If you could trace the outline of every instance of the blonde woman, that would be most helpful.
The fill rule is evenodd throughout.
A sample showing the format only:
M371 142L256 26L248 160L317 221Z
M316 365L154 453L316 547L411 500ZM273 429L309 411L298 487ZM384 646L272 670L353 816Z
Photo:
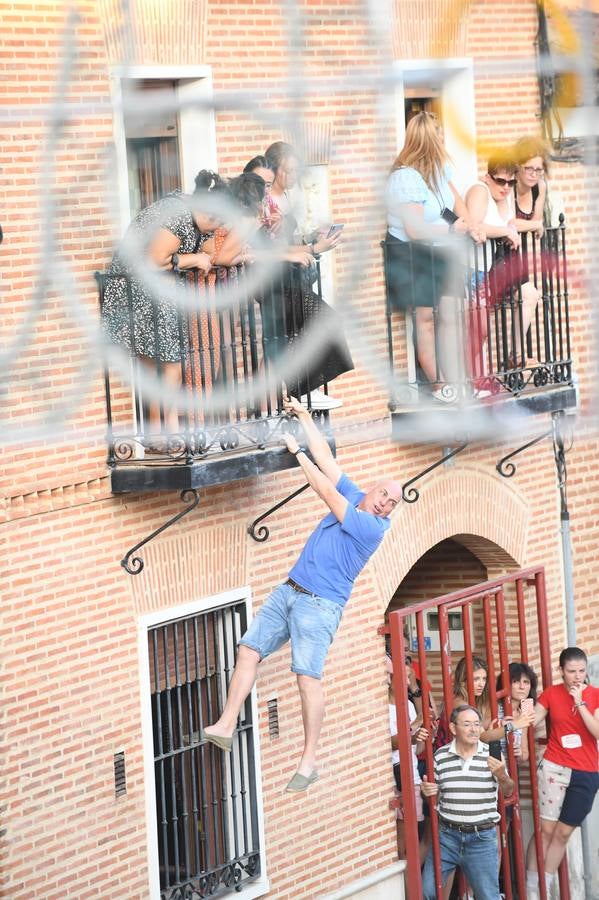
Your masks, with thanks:
M455 329L455 304L451 302L451 266L449 232L469 233L478 241L479 233L470 227L466 207L452 180L452 172L438 119L432 113L420 112L407 123L404 145L392 166L385 193L387 213L386 264L387 288L392 309L415 309L416 352L419 365L431 384L432 396L436 399L450 401L455 397L443 388L443 381L452 382L459 377L458 350L450 329ZM441 332L435 335L434 309L438 309L438 327ZM436 347L441 353L442 359L437 359ZM447 243L448 247L439 247L439 242Z
M519 232L533 232L540 238L543 233L543 214L547 190L545 179L548 171L548 155L546 146L541 139L528 136L520 139L514 147L513 155L517 168L516 172L515 201L516 227Z

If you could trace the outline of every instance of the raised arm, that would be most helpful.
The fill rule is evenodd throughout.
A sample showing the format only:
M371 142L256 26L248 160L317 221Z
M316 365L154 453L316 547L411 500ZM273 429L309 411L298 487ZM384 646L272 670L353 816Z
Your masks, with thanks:
M515 785L513 781L507 772L503 761L495 759L494 757L489 756L487 760L488 766L496 780L502 793L505 797L509 797L513 793Z
M302 452L295 436L287 432L283 437L289 452L295 455L311 487L326 504L339 521L343 522L348 505L348 500L338 492L328 475L322 472L320 468L313 464L306 454Z
M290 397L285 400L283 405L286 412L296 416L302 426L308 447L319 469L328 479L335 488L342 474L342 470L336 461L326 440L314 423L308 410L304 408L296 398Z
M149 243L147 250L147 257L157 268L169 270L173 268L172 257L179 249L181 242L177 236L167 229L160 228ZM205 252L178 254L178 269L184 269L199 268L206 272L211 268L210 256Z
M599 709L596 709L594 713L590 712L584 698L584 685L578 685L571 688L569 692L572 697L574 708L578 713L587 729L596 740L599 740Z
M537 702L534 709L535 715L534 724L535 728L545 720L549 711L541 703Z

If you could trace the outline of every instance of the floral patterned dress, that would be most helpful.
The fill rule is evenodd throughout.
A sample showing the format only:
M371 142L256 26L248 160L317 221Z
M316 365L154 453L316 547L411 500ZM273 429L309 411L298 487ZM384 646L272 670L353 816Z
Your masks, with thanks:
M155 359L165 363L180 361L183 354L188 352L188 330L185 324L181 325L179 308L172 298L158 295L150 290L143 278L143 256L159 229L166 229L180 239L179 254L197 253L213 233L201 233L194 222L188 199L177 190L139 212L131 224L107 271L102 310L103 327L108 339L138 356ZM124 249L128 245L135 248L136 260L139 253L141 265L132 265ZM168 274L152 272L148 267L148 277L169 278ZM128 283L130 287L130 301L128 294Z

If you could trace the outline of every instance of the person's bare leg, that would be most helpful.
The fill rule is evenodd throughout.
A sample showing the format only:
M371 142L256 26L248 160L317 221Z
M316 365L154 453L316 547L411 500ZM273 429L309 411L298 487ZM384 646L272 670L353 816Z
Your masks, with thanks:
M431 845L432 838L430 817L424 817L424 830L420 844L421 860L421 864L423 865Z
M545 872L550 875L554 875L557 871L566 851L568 842L575 828L558 821L545 854Z
M438 380L437 373L435 346L435 337L433 311L431 307L418 307L415 312L416 326L417 355L419 364L427 378L432 384L436 384Z
M529 281L522 286L522 332L525 344L523 349L521 340L520 323L518 322L516 328L516 361L519 361L526 365L526 335L529 327L533 319L540 297L539 291Z
M398 858L405 860L406 858L406 852L405 833L404 822L400 819L396 819L397 849L398 847Z
M147 358L141 358L141 362L150 375L154 377L160 377L162 386L167 389L177 389L181 387L181 362L162 363L160 370L156 360ZM162 412L164 420L165 434L176 434L179 430L179 419L177 407L169 405L167 401L162 401ZM162 431L161 414L161 403L151 399L148 405L149 411L149 426L148 431L152 434L158 434ZM142 385L142 394L144 390Z
M454 880L456 873L455 868L449 875L447 879L443 885L443 900L449 900L450 895L453 887Z
M235 729L240 710L246 698L250 692L256 679L258 665L260 661L260 656L256 651L242 644L239 648L236 664L230 684L226 703L220 718L213 724L204 728L205 733L226 737L231 737Z
M540 818L541 828L541 836L543 851L543 858L546 859L547 849L552 839L553 833L558 823L556 821ZM527 871L537 872L537 864L534 834L530 840L527 848L526 863Z
M315 768L316 760L316 752L324 714L324 696L321 680L305 675L297 674L297 682L301 700L303 725L304 729L304 749L297 770L301 775L310 776Z
M444 295L440 298L438 310L438 323L439 333L437 337L437 350L438 364L441 379L449 383L460 383L464 377L464 364L465 336L463 331L462 312L459 298L448 295Z

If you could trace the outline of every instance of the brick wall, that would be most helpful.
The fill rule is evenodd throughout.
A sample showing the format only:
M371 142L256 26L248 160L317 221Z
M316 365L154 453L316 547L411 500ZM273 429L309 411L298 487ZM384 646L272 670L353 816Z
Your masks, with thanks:
M46 898L147 897L147 845L137 645L138 614L190 598L181 585L144 592L117 565L125 550L180 509L178 497L167 495L112 497L107 478L99 355L91 326L97 321L92 272L106 264L118 233L110 84L98 5L80 0L73 25L59 4L20 0L3 5L0 56L0 102L11 114L0 154L0 205L5 238L1 248L3 317L0 326L4 344L16 342L7 397L11 412L4 427L31 426L4 455L5 567L2 610L4 804L4 891L13 900L36 895ZM312 898L393 862L395 852L382 639L376 633L393 595L431 597L459 583L497 574L503 564L546 564L552 635L556 648L564 639L557 489L551 447L547 441L521 456L516 478L503 482L493 468L504 447L473 444L453 463L425 479L418 504L398 510L388 544L360 578L327 665L328 711L322 741L322 781L305 797L281 800L281 790L293 770L301 740L299 705L286 651L262 665L258 690L268 866L272 897ZM330 121L333 151L329 171L333 215L347 227L335 260L340 296L359 263L360 285L352 291L348 324L358 367L334 386L346 405L334 418L341 462L364 485L379 471L410 478L440 456L438 446L390 445L384 383L371 375L359 338L365 336L384 362L383 292L378 243L385 225L379 194L395 151L394 124L369 78L385 72L392 48L374 40L366 3L305 2L306 29L291 67L280 4L273 2L209 3L204 57L199 59L192 39L182 64L211 64L215 91L241 90L256 102L249 111L222 109L217 116L218 155L223 174L237 173L245 161L284 134L297 116L297 102L288 100L288 72L323 80L301 108L309 118ZM198 598L248 582L257 604L285 574L323 506L308 495L273 515L269 544L255 545L244 533L245 524L301 482L295 472L210 489L174 536L206 537L211 559L195 576L185 543L173 544ZM595 470L599 441L587 418L568 457L579 640L591 654L599 651L593 603L597 580L596 535L599 507ZM538 101L533 77L510 76L508 66L476 79L476 130L485 141L506 141L536 128ZM468 52L478 64L513 56L530 60L535 29L534 2L473 3L468 22ZM572 266L585 272L592 204L583 167L555 165L552 178L566 198ZM585 409L590 397L589 296L582 281L571 292L573 342ZM72 27L77 53L68 81L69 113L52 144L46 122L61 65L70 63L61 35ZM114 800L112 754L123 747L127 755L128 794ZM268 738L266 699L277 694L281 737ZM463 548L464 535L499 548L494 562ZM231 569L219 528L244 552ZM349 92L339 90L347 75L355 77Z

